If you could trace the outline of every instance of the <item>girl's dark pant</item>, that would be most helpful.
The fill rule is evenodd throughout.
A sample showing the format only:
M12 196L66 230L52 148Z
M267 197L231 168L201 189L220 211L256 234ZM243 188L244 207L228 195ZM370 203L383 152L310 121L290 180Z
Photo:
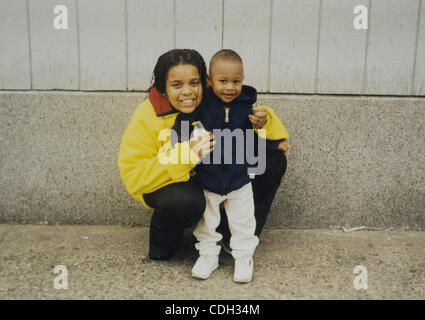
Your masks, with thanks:
M171 184L149 194L144 194L144 199L149 206L155 209L151 219L150 232L149 255L151 259L158 260L166 260L172 257L180 247L183 239L184 229L195 225L200 219L205 209L205 200L202 188L194 178L186 182ZM256 236L260 235L269 212L276 192L286 171L287 164L286 157L283 152L278 150L272 151L267 150L266 162L266 172L262 175L256 176L252 182L254 198L256 223ZM223 208L222 210L220 226L216 229L223 234L224 239L230 238L230 232L228 228L226 215Z

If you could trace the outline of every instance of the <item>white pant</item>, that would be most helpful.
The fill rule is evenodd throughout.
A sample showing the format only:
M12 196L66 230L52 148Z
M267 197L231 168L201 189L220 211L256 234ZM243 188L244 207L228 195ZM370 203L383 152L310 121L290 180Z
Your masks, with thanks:
M254 214L254 203L251 182L239 189L231 192L224 196L205 190L204 191L206 202L206 209L203 216L195 228L194 234L198 241L195 246L199 251L200 255L218 255L221 247L216 243L222 239L222 235L215 231L220 222L220 212L219 207L220 203L224 201L224 205L227 215L229 226L231 233L230 246L232 250L232 254L235 259L248 256L252 256L259 241L257 236L255 236L256 222Z

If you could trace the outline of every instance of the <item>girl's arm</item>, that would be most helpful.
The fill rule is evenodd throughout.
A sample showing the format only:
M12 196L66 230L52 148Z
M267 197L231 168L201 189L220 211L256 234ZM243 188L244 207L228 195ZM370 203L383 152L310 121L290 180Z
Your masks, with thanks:
M187 181L190 177L189 173L199 160L199 158L192 150L188 141L182 143L178 143L172 148L169 142L162 141L168 139L166 133L167 129L158 132L155 127L156 119L150 117L149 113L143 111L143 109L139 109L135 113L122 138L120 148L118 162L121 177L129 193L138 200L143 202L142 194L153 192L170 183Z
M196 164L199 159L190 149L188 141L176 144L173 149L167 151L161 150L156 152L149 146L128 141L124 141L121 147L119 159L119 164L121 177L129 193L137 198L142 194L152 192L162 187L171 183L187 181L189 178L189 172Z
M259 136L265 139L272 140L289 140L289 135L287 131L280 120L275 114L273 110L266 106L262 105L254 108L254 115L250 115L249 119Z
M200 157L205 155L211 152L215 143L213 136L210 132L206 132L197 139L193 139L176 144L172 148L169 137L170 129L163 129L156 135L150 127L154 121L148 121L139 117L134 117L137 119L132 120L122 138L118 161L121 177L128 191L133 197L142 202L143 194L153 192L168 184L187 181L190 177L190 172L196 165L200 161Z

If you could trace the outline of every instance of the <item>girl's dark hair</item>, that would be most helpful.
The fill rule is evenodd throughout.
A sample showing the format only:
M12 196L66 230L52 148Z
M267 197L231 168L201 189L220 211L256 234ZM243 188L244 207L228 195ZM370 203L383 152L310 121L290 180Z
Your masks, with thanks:
M153 80L152 87L156 87L157 90L161 93L165 93L166 84L166 80L168 75L169 70L173 67L181 64L185 65L186 64L195 66L198 70L200 77L201 82L203 87L206 87L206 66L204 60L200 54L196 50L190 49L173 49L163 54L159 57L154 69L153 76Z

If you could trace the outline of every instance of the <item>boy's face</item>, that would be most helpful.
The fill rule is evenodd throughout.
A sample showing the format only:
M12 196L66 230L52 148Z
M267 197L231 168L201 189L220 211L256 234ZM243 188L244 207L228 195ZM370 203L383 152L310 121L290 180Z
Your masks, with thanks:
M217 60L210 69L210 73L208 81L214 92L216 96L226 103L229 103L234 100L241 94L244 77L243 67L241 63L235 61L231 61Z

